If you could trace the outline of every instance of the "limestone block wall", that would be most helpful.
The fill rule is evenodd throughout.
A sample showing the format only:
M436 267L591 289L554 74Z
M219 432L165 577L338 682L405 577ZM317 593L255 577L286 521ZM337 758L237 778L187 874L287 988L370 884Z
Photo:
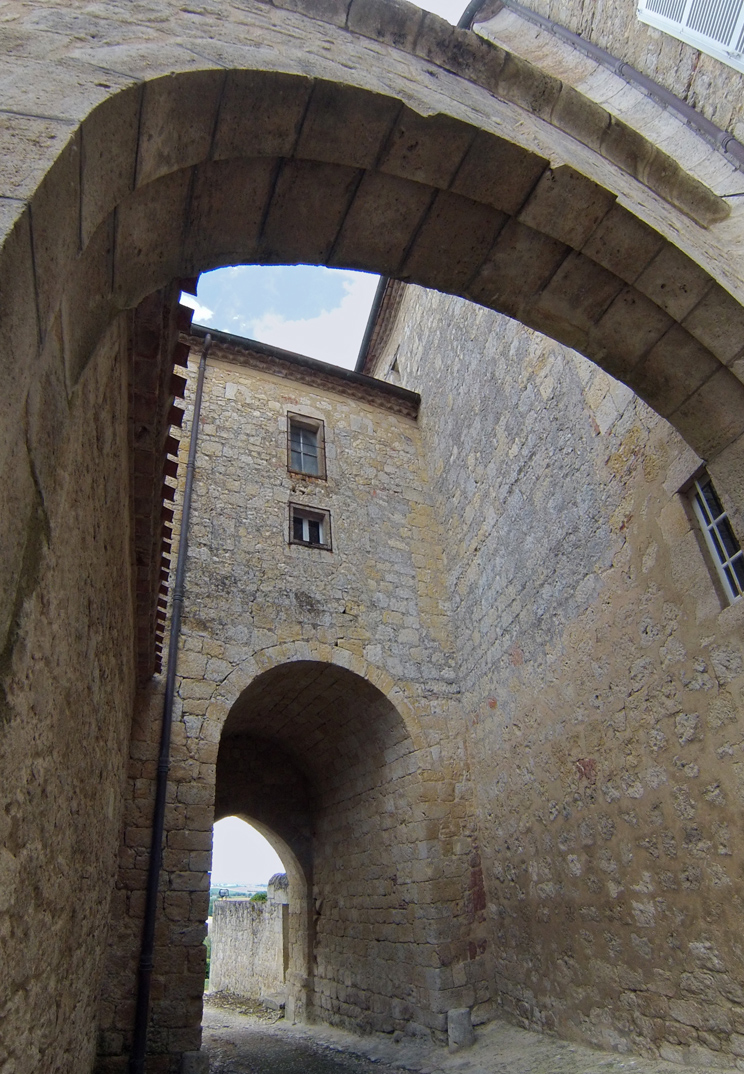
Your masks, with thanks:
M24 406L25 428L22 450L3 465L4 520L21 529L19 574L13 579L15 546L3 546L3 581L16 583L0 647L0 783L4 797L0 816L0 946L3 968L0 1068L34 1074L52 1070L67 1074L90 1069L95 1047L96 1007L115 871L125 767L134 692L134 623L129 490L127 333L122 322L114 322L78 376L67 378L60 350L59 323L50 332Z
M635 2L614 3L609 0L524 0L523 6L551 19L631 65L685 101L724 130L730 131L740 141L744 140L744 110L740 91L742 74L718 60L640 21L637 17ZM534 32L526 27L526 37ZM494 26L499 24L498 14Z
M737 1062L744 1030L744 954L739 939L742 906L740 717L742 686L742 605L723 605L679 489L700 463L672 429L620 385L573 353L502 318L447 296L411 289L379 372L385 375L395 354L401 382L422 393L420 423L437 513L445 524L445 553L467 741L478 800L479 833L488 908L492 979L502 1005L525 1025L541 1026L610 1047L726 1067Z
M417 1021L443 1031L446 1009L471 982L430 966L432 939L415 936L415 896L406 900L396 888L398 880L426 904L443 900L450 911L470 899L469 824L462 812L444 827L461 841L447 844L451 885L446 896L430 889L445 867L431 844L453 799L467 797L461 744L450 739L448 729L456 697L446 595L441 577L441 538L422 474L417 427L411 419L341 394L221 360L217 349L208 369L200 453L204 476L197 474L180 694L188 737L213 734L228 707L215 697L229 695L233 669L282 645L290 652L312 655L324 646L347 668L380 667L403 700L414 705L423 739L414 742L395 710L363 694L347 706L338 688L327 703L333 717L320 732L316 709L298 714L283 740L314 778L316 802L313 887L317 915L313 1001L319 1014L345 1024L380 1028ZM287 471L287 411L324 420L327 480L305 478ZM289 500L331 511L333 553L287 544ZM415 982L385 944L404 944L420 975ZM467 961L467 942L461 928L446 961ZM420 768L429 770L440 786L421 785ZM256 730L260 738L275 732L272 723ZM452 994L434 1004L431 996L444 990ZM348 720L358 709L361 728Z
M211 926L210 991L228 991L241 996L257 998L283 988L285 977L285 935L288 925L288 905L270 899L265 902L252 902L248 899L228 899L215 901Z
M473 828L473 800L457 713L458 699L439 524L427 488L417 425L411 417L347 391L342 380L299 382L285 369L241 364L240 354L217 341L206 374L190 540L156 952L150 1039L152 1070L175 1071L181 1051L199 1046L211 836L215 807L259 821L284 850L300 886L290 914L292 1010L359 1028L394 1030L412 1024L443 1034L448 1007L488 1003L485 946L470 943L484 924L483 882ZM152 775L157 756L156 690L133 730L130 790L122 847L119 915L110 953L99 1072L124 1070L131 1034L133 985L142 912ZM301 477L287 471L287 411L324 420L328 480ZM289 500L331 511L332 552L288 544ZM263 808L243 757L261 757L262 788L283 777L291 792L287 816Z

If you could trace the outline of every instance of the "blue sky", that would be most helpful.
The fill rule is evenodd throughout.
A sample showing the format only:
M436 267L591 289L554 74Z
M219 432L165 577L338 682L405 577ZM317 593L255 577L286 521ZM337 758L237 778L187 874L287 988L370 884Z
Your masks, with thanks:
M377 276L362 273L309 266L253 266L223 268L204 274L199 279L196 302L192 296L182 295L182 301L195 309L194 323L253 339L352 369L358 354L378 280Z

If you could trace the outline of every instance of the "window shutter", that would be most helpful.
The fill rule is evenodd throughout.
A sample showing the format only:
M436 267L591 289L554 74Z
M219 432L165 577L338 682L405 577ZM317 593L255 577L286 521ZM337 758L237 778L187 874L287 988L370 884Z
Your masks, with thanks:
M677 38L724 62L740 71L744 70L744 0L639 0L638 13L640 20Z

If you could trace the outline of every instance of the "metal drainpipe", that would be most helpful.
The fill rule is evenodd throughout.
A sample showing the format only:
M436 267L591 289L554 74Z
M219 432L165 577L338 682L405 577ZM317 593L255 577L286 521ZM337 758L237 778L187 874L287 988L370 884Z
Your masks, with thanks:
M183 602L187 542L200 415L206 360L211 344L211 336L206 334L199 364L185 485L179 546L172 606L168 653L168 661L161 732L145 911L138 977L138 986L133 1045L129 1065L131 1074L144 1074L148 1027L159 878L161 866L167 786L170 760L170 743L178 648Z
M462 29L471 30L476 16L485 4L486 0L470 0L457 23L457 27Z

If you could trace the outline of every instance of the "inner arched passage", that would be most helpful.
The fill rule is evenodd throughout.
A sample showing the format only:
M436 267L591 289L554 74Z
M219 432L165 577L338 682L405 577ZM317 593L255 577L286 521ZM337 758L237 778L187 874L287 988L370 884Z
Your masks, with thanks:
M469 886L471 864L464 839L453 850L458 818L448 815L455 786L445 771L433 771L429 751L416 749L398 709L374 685L347 669L317 661L303 660L280 665L258 676L238 697L225 722L217 760L216 817L232 812L245 817L271 840L290 868L290 968L288 976L288 1011L298 1018L311 1010L324 1019L359 1029L392 1031L413 1023L442 1031L454 999L472 1003L477 966L470 958L469 979L455 998L451 965L469 961L466 928L473 925L472 893Z

